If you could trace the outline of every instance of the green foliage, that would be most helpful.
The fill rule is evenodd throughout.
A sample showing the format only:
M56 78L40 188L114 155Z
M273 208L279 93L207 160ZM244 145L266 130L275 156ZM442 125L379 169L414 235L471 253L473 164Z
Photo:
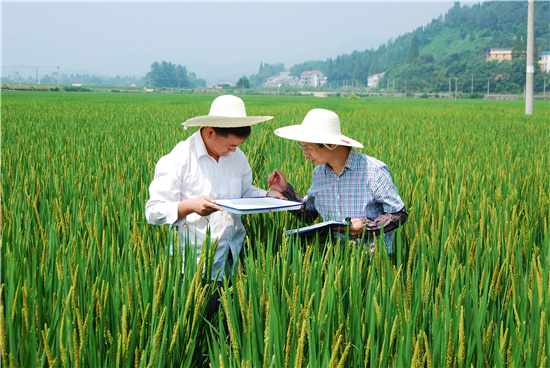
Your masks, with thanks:
M65 85L61 86L61 89L67 92L89 92L93 91L89 88L84 86L76 86L68 85Z
M522 34L518 32L515 38L514 43L512 49L512 58L515 59L525 57L526 47L526 39L524 42Z
M410 64L412 63L418 58L419 54L418 43L418 39L415 32L413 35L411 39L411 43L407 57L406 62L406 63Z
M457 1L445 16L434 20L429 24L381 45L378 49L339 55L324 61L308 61L291 67L291 73L298 77L303 70L320 70L327 78L328 87L335 88L344 84L351 85L352 80L366 85L366 75L384 72L391 82L395 79L400 87L396 90L404 90L406 82L407 89L422 92L432 91L445 92L448 88L448 78L458 77L463 91L470 91L471 76L474 75L474 91L480 93L487 88L487 78L491 78L495 82L491 89L494 93L522 93L524 86L525 72L518 68L514 68L509 72L501 72L507 67L484 62L484 52L490 48L515 48L517 54L526 49L521 37L525 32L527 20L527 2L513 1L488 1L478 4L461 6ZM536 2L535 19L536 59L541 51L550 49L550 2ZM535 90L542 92L542 76L535 75ZM379 85L387 85L387 78Z
M280 72L284 72L285 70L284 64L278 63L271 65L267 63L262 62L259 68L258 74L250 75L250 84L254 86L258 86L267 81L268 78L274 76L278 75Z
M354 366L438 367L449 366L544 366L550 353L550 294L550 201L549 112L546 102L535 101L534 114L526 117L523 101L416 99L323 99L323 107L339 113L343 132L365 144L359 151L386 162L410 215L406 223L394 232L394 254L388 255L379 243L373 255L359 247L315 239L300 241L284 237L285 230L302 224L287 212L243 216L248 235L243 259L244 271L232 278L231 287L224 288L221 310L211 325L202 319L206 302L216 287L200 277L211 262L217 243L206 241L201 254L203 263L197 265L193 256L182 260L179 246L171 257L168 246L173 235L166 227L149 226L144 219L144 206L157 160L196 131L182 129L181 120L207 113L214 96L206 95L2 92L2 138L0 288L1 349L3 365L33 367L138 367ZM302 195L309 188L313 166L292 143L273 135L274 128L300 123L308 110L319 106L319 97L245 96L248 115L273 115L277 118L254 126L251 135L241 146L253 169L255 186L266 188L266 174L279 167Z
M243 75L238 81L235 86L237 88L244 88L249 89L250 87L250 83L247 77Z
M301 73L305 71L318 70L323 71L325 68L325 62L321 61L310 60L297 64L290 68L290 72L292 76L300 77Z
M163 88L195 88L205 86L205 81L197 78L195 73L188 73L186 67L179 64L177 65L164 61L160 62L154 62L151 66L151 70L146 74L146 78L151 86Z
M154 62L151 66L151 70L146 75L146 79L150 80L150 85L158 87L176 87L181 88L190 86L189 85L187 73L187 69L183 66L179 64L177 65L164 61L160 62L162 63Z
M480 93L474 92L472 93L464 93L459 97L466 99L483 99L484 97L484 95Z

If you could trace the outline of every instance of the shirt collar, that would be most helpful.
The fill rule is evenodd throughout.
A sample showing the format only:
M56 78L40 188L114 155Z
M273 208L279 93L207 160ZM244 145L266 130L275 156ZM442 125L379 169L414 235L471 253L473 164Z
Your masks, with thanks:
M350 152L347 159L344 167L349 169L350 170L354 170L357 164L357 151L353 148L351 148Z
M351 148L348 157L344 166L344 170L339 174L341 175L347 170L345 169L352 171L355 169L357 160L357 151L353 148ZM326 164L325 165L325 174L331 174L336 175L330 165Z
M197 158L197 159L202 157L203 156L208 156L208 153L206 147L199 130L197 132L193 134L191 138L193 139L194 143L194 151Z

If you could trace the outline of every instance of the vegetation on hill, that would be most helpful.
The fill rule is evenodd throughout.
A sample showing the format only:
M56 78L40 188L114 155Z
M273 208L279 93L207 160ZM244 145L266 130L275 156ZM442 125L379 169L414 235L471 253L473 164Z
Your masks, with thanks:
M519 93L523 91L525 75L525 60L520 58L511 62L485 62L484 53L491 48L512 48L516 51L515 56L522 56L521 51L526 50L527 14L527 2L514 1L510 2L491 1L469 6L456 2L446 15L434 20L429 24L381 45L377 50L356 51L322 61L309 61L293 66L290 70L292 75L299 76L302 71L316 69L322 71L327 78L329 87L335 87L346 85L367 86L368 75L385 72L385 77L381 82L381 87L391 90L399 90L408 89L423 92L446 91L451 83L453 92L458 82L458 90L466 92L486 92L490 86L490 92L501 93ZM535 13L535 60L544 51L550 50L550 2L536 2ZM535 90L543 90L543 77L536 67L535 78Z

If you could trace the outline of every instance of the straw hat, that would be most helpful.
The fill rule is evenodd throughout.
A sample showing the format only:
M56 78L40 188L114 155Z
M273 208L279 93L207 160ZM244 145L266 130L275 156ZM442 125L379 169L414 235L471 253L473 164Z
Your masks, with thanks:
M191 126L204 126L224 128L250 126L274 118L271 116L247 116L244 103L241 98L231 95L223 95L218 97L213 101L208 115L191 118L183 123L185 129Z
M294 125L280 128L273 131L277 136L288 139L305 142L324 144L333 144L352 147L363 148L362 144L346 136L341 133L339 118L337 114L331 111L323 109L313 109L308 112L301 125Z

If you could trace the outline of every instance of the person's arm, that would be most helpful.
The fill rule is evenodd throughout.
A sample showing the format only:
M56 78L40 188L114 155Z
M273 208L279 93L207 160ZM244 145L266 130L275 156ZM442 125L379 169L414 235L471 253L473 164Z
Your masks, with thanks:
M183 220L188 215L195 212L201 216L206 216L216 211L220 211L223 209L215 204L213 199L207 195L181 200L181 189L182 183L177 169L181 169L182 164L174 162L174 156L170 155L166 155L159 160L155 168L155 173L154 178L149 187L149 191L150 197L145 206L145 213L148 223L152 225L177 224Z
M365 238L370 239L376 235L380 235L381 229L386 233L394 230L404 223L407 219L408 215L406 211L405 206L397 191L397 189L392 179L388 167L383 163L372 168L372 178L369 187L372 192L372 196L376 202L380 205L383 213L375 218L364 216L352 219L349 228L349 235L353 238L360 238L366 231ZM342 232L347 230L343 227L338 230Z
M369 236L375 235L379 235L382 228L384 233L389 232L394 230L405 223L408 217L405 207L404 206L401 210L395 213L385 213L373 219L365 216L361 217L364 229Z
M361 217L361 221L363 222L365 231L367 231L369 237L380 234L380 230L383 228L384 233L392 231L404 224L408 217L404 203L399 195L388 168L384 163L374 170L371 185L373 196L377 202L382 206L383 212L382 214L373 219L365 216Z
M207 195L201 195L201 196L180 201L178 204L178 220L183 218L192 213L196 213L201 216L207 216L214 212L219 211L224 211L221 207L215 204L215 200Z
M149 187L149 198L145 206L145 215L148 223L152 225L156 225L173 224L178 221L179 217L180 188L181 184L176 175L172 157L170 155L162 156L156 164L154 177Z
M349 232L349 236L354 239L362 236L363 232L366 232L365 237L367 239L372 239L374 235L379 236L382 229L386 233L394 230L403 224L404 224L408 217L405 207L399 211L395 213L385 213L379 216L374 219L364 216L360 218L355 218L350 220L349 230L343 226L337 228L337 231L342 233Z
M309 223L313 222L318 216L318 212L314 210L312 211L306 210L306 204L305 202L294 188L291 183L287 183L287 188L281 193L286 199L300 202L304 203L302 207L299 210L289 211L294 215L302 219L304 222Z

